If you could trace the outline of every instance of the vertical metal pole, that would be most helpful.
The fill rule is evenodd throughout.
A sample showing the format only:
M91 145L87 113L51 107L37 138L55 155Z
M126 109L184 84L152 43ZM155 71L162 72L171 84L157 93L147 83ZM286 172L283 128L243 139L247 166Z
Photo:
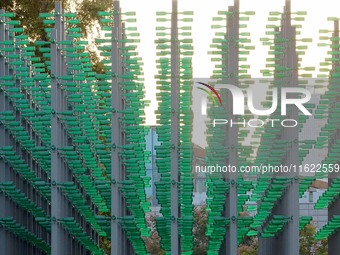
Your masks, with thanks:
M276 255L284 255L299 254L299 182L298 173L291 172L289 173L280 173L275 175L274 178L281 176L287 176L291 178L291 183L284 194L282 199L273 211L271 215L281 215L291 217L291 219L277 238L259 238L259 250L260 254L267 255L275 254ZM284 66L291 70L291 75L289 75L284 80L284 85L290 87L296 87L298 84L298 60L296 52L296 29L291 24L291 5L290 0L286 0L283 17L280 37L288 39L290 41L284 44L287 45L285 54L279 64ZM286 155L282 163L284 165L298 165L299 149L298 143L299 135L299 126L282 129L281 139L290 142L291 146L285 150ZM287 118L298 121L298 109L295 107L289 107L288 110Z
M2 251L7 254L13 254L13 237L4 228L0 227L0 246ZM2 192L0 195L0 218L5 217L10 217L13 213L11 203ZM0 158L0 182L10 181L11 179L9 166L5 164L4 160ZM9 135L6 131L3 125L0 125L0 147L9 145ZM0 112L4 111L9 110L8 100L6 100L4 91L0 89ZM6 40L6 34L8 34L8 30L6 33L5 17L0 17L0 42L1 42ZM5 56L0 55L0 78L6 75L6 70L8 70L8 66L5 62ZM6 12L1 8L0 15Z
M280 214L285 216L289 216L292 218L284 229L280 240L278 239L273 240L273 254L280 254L284 255L299 254L299 180L298 173L292 172L288 174L292 181L287 190L281 202L275 212L276 214ZM294 87L298 86L298 58L296 52L296 28L291 25L291 0L286 0L283 28L283 38L289 39L287 52L284 56L284 66L288 67L293 72L287 78L287 85L284 86ZM285 128L282 135L282 140L290 141L291 147L287 149L287 155L283 163L285 165L298 165L299 161L299 145L298 141L299 137L299 128L298 126L291 128ZM295 107L290 107L288 115L288 118L298 121L298 109ZM281 173L278 175L285 175L287 174ZM276 247L280 251L277 253Z
M299 252L299 195L299 177L298 173L291 172L290 175L292 182L287 193L287 201L283 204L283 208L288 209L286 215L290 215L291 219L288 223L287 229L285 233L285 237L286 239L283 244L289 250L284 254L298 254ZM297 126L290 129L291 134L288 134L288 138L291 142L291 147L289 150L287 158L287 165L293 164L298 166L299 162L299 127ZM294 87L298 86L298 57L296 53L296 28L290 25L290 31L291 33L289 38L293 38L290 41L290 55L289 62L293 63L291 64L293 69L292 80L290 86ZM291 116L288 117L297 121L299 120L299 115L297 107L291 107ZM285 245L288 243L290 245ZM288 13L290 14L290 10ZM289 21L290 23L290 16Z
M225 240L221 248L221 254L227 255L232 254L237 254L237 218L238 214L237 209L237 172L231 172L225 174L225 180L229 185L229 190L226 195L224 216L228 219L230 219L230 223L226 230ZM239 36L239 0L234 0L234 5L227 10L233 14L227 16L227 25L226 38L229 45L225 62L226 73L228 76L227 82L231 84L237 86L238 82L239 56L238 42ZM226 146L229 151L228 158L226 164L238 168L238 155L237 151L238 137L238 124L226 127ZM227 102L225 106L226 111L230 117L232 123L237 123L237 117L233 113L233 100L232 95L228 92L227 98Z
M64 126L58 119L56 113L65 110L67 107L65 103L65 96L61 88L58 78L63 75L64 71L60 49L56 43L63 40L64 28L63 30L62 9L61 2L56 2L55 7L56 16L55 29L52 29L51 36L52 41L51 44L51 103L52 112L51 129L51 142L52 146L51 155L51 179L52 183L51 188L51 215L52 219L51 242L52 255L67 254L71 253L71 241L67 234L56 220L66 217L70 215L70 209L65 197L57 187L57 184L68 180L68 173L64 163L57 150L57 149L67 145L67 137L64 132Z
M340 247L340 232L338 231L333 234L334 235L329 236L328 241L328 254L331 255L335 255L339 253ZM329 222L335 215L340 215L340 199L338 198L329 206L328 211L328 218ZM334 28L333 37L338 38L339 38L339 20L335 20L334 23ZM329 173L329 176L328 181L329 187L338 177L339 179L339 173ZM336 68L339 67L339 60L337 63L333 63L332 71L336 73ZM340 43L337 41L333 41L333 45L337 45ZM332 58L338 58L339 55L334 54ZM339 102L339 96L333 101L338 102ZM339 137L339 132L338 130L336 137ZM338 48L333 48L333 52L334 51ZM329 147L330 149L331 145L330 143Z
M180 216L179 207L179 194L178 190L179 186L179 160L178 156L179 150L179 92L180 94L179 85L179 58L178 35L178 4L177 0L172 0L171 28L171 143L172 147L171 152L171 220L171 254L175 255L180 254L180 246L179 233L178 220Z
M122 74L122 63L119 51L120 44L119 40L123 40L122 36L120 6L120 1L113 1L114 17L114 22L112 30L112 57L111 55L113 77L112 80L112 95L111 99L112 113L112 119L111 132L112 142L111 165L111 219L112 217L111 226L111 255L122 255L127 254L127 250L126 245L127 241L122 228L117 218L124 216L126 210L124 207L124 198L119 188L118 183L124 179L124 168L121 161L117 147L123 145L121 122L119 112L123 109L120 84L121 79L118 76Z
M51 174L52 182L58 183L58 181L61 181L61 174L60 170L61 165L56 148L60 142L60 130L58 120L56 114L52 114L51 127L51 144L54 146L51 152ZM62 196L55 185L52 185L51 196L51 215L53 220L57 219L61 216L62 212L61 213ZM59 254L62 246L62 232L59 225L55 222L52 222L51 239L52 250L52 254ZM58 99L59 91L57 81L55 77L53 77L51 85L51 104L52 110L57 112L60 107L58 103ZM57 70L57 47L55 43L52 43L51 48L51 74L56 76L58 71ZM51 36L53 40L57 40L57 32L55 28L51 32Z
M28 214L24 214L23 208L12 208L11 214L18 223L26 227L29 231L32 230L27 227L32 224L32 218L30 218ZM20 145L16 143L14 139L11 139L11 144L16 152L16 154L26 161L27 152L22 149ZM15 120L19 122L22 127L23 123L21 116L21 112L17 110L11 105L9 109L13 111L15 118ZM26 243L22 240L20 240L20 248L26 253L32 251L32 246L28 243ZM12 34L7 34L6 40L13 40L14 42L13 46L15 47L15 54L20 55L20 49L16 47L15 39ZM32 187L26 183L22 183L23 185L23 191L30 195L32 194ZM7 75L15 77L17 73L15 67L9 69ZM15 81L15 87L19 89L20 93L23 93L20 89L20 82L17 78ZM8 28L10 29L14 27L11 25ZM9 61L9 65L10 63L12 61ZM17 244L14 245L18 246Z

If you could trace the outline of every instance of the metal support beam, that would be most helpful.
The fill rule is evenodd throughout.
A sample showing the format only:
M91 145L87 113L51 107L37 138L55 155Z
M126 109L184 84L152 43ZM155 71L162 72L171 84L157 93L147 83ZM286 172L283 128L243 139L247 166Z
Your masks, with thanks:
M6 251L7 254L12 254L14 251L13 241L14 237L8 232L4 228L0 227L0 244L1 250ZM0 193L0 218L13 216L14 210L11 201L4 195L6 194ZM0 182L11 181L11 172L9 167L1 157L0 160ZM0 125L0 147L5 146L9 146L9 133L5 129L4 125ZM0 17L0 43L8 39L8 31L5 24L6 18L4 17ZM5 96L5 92L0 89L0 112L4 111L9 110L9 103ZM5 61L5 56L0 56L0 77L7 75L5 71L8 71L8 65ZM6 13L1 9L0 14Z
M123 34L121 18L121 10L119 1L113 1L114 17L114 22L112 30L112 57L111 55L113 77L112 78L112 86L111 91L112 95L111 99L112 113L112 119L111 132L112 142L111 165L111 255L121 255L128 254L127 239L118 219L124 216L126 212L124 198L119 188L118 184L125 179L125 171L119 155L119 149L117 148L124 144L124 140L121 121L119 112L124 108L123 104L120 85L121 79L119 76L123 74L122 60L120 55L121 41L123 38Z
M291 219L280 235L280 240L277 239L273 240L273 254L280 254L284 255L297 254L299 253L299 178L298 173L292 172L288 174L292 181L287 190L278 208L272 213L274 214L287 216L291 217ZM290 0L286 0L286 4L282 35L285 38L289 39L287 52L284 57L284 66L288 67L291 71L291 75L287 76L287 80L284 84L289 87L294 87L298 86L298 57L296 51L296 28L291 25L291 7ZM283 162L283 165L299 165L299 127L297 126L292 128L284 128L281 137L282 140L289 141L291 145L286 152L286 156ZM298 121L299 112L296 107L292 106L288 108L288 114L287 118ZM285 172L278 175L283 175L288 176ZM296 98L297 94L293 97Z
M66 198L63 194L61 190L58 189L57 184L67 181L70 181L70 175L63 160L57 150L57 149L68 145L66 132L64 126L57 116L57 112L67 110L66 95L62 89L59 81L59 77L65 74L64 60L61 54L61 48L55 43L57 42L65 40L65 34L62 5L61 2L56 2L55 7L56 16L55 19L55 29L52 29L51 34L52 43L51 44L51 106L52 110L51 131L51 183L51 216L52 220L51 241L52 255L67 254L71 254L71 240L61 225L56 221L59 219L71 216L71 210Z
M275 177L284 176L291 178L291 183L288 187L281 200L272 212L272 215L283 215L291 218L277 238L259 238L259 254L268 255L284 255L299 254L299 175L293 171L290 173L279 173L273 176ZM279 37L288 39L288 42L283 45L286 51L278 64L286 67L292 72L283 80L283 84L287 87L296 87L298 84L298 58L296 52L296 28L291 25L291 9L290 0L286 0L286 3L281 23L281 29ZM282 165L299 165L299 128L297 127L283 128L279 139L289 142L290 147L286 149ZM298 110L296 107L290 106L287 111L287 118L298 121ZM272 218L271 216L267 222L268 223ZM296 98L297 94L293 96Z
M171 143L172 147L171 152L171 221L171 254L175 255L180 254L180 247L179 230L178 221L180 216L179 203L179 191L178 193L179 185L179 157L178 159L179 151L179 92L180 94L179 85L179 62L178 27L178 4L177 0L172 0L171 29Z
M227 16L227 25L226 37L228 48L224 61L224 65L226 69L227 83L237 86L238 84L239 54L238 42L239 36L239 0L234 0L234 5L228 8L228 12L234 13ZM238 215L237 208L237 172L233 173L226 173L224 178L230 188L226 195L224 216L228 219L230 219L230 223L226 230L225 240L221 247L220 255L237 254L237 219ZM238 126L236 125L226 127L226 147L229 151L226 165L234 166L238 167L238 155L237 151L238 135ZM237 116L233 115L233 99L231 93L228 93L225 106L225 110L233 123L237 123Z
M336 255L340 249L340 231L337 231L337 232L330 236L329 235L328 244L328 254L331 255ZM328 220L330 221L333 217L334 216L339 216L340 214L340 199L338 198L329 206L328 211ZM328 183L329 187L338 177L339 179L339 173L333 172L335 173L329 173ZM339 20L335 20L334 23L334 28L333 37L338 38L339 36ZM338 63L333 63L332 70L332 72L337 72L336 70L340 65L339 61ZM338 96L334 99L334 103L340 102L339 101L340 97ZM339 45L339 41L334 41L331 43L335 46ZM340 137L340 132L338 131L336 135L337 139L338 138ZM334 54L332 58L338 58L339 55ZM339 48L334 47L333 50L334 51ZM330 143L329 148L331 148L332 144L331 145Z

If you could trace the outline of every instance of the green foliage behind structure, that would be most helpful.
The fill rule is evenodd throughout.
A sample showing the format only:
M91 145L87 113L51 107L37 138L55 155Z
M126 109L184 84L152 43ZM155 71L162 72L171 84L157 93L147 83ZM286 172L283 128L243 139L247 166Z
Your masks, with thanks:
M48 41L47 33L44 29L43 21L39 16L40 13L50 13L54 11L55 0L5 0L0 2L0 9L4 9L6 11L15 13L16 19L20 21L21 25L24 29L29 38L32 43L37 40ZM98 12L112 10L112 1L98 0L63 0L63 6L66 11L78 12L77 18L80 20L80 27L85 37L90 33L93 27L99 20ZM94 49L86 48L90 53L91 60L93 64L93 70L97 73L104 73L104 68L99 59L98 54ZM39 51L35 52L39 55Z
M37 0L5 0L0 2L0 9L4 9L8 12L14 12L16 15L18 20L20 20L22 25L25 29L25 33L27 33L33 41L46 39L46 34L43 28L42 21L39 17L39 13L51 13L54 9L55 0L43 0L45 1ZM112 9L112 2L103 0L86 0L82 1L68 0L64 0L63 3L63 7L67 10L73 9L73 5L76 5L72 11L76 11L78 13L78 17L80 21L80 27L82 28L82 32L86 34L91 28L94 23L99 20L98 11L106 11Z

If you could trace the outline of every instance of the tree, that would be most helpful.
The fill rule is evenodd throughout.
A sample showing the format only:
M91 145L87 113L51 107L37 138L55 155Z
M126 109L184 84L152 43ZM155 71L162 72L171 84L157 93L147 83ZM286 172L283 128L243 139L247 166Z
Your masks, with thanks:
M328 243L326 239L321 241L318 241L314 239L314 237L317 231L316 227L312 224L307 224L300 232L300 243L299 254L302 255L309 255L313 254L318 255L327 255L328 253ZM253 238L253 239L247 241L240 245L238 249L238 255L257 255L258 253L258 242L257 238Z
M162 255L165 253L164 252L161 247L160 240L156 227L155 215L153 214L148 214L146 217L147 227L150 228L150 236L144 239L146 246L148 254L149 253L152 255Z
M319 241L314 239L314 237L317 231L316 227L312 224L307 224L300 232L300 255L308 255L312 254L321 255L327 255L328 253L328 243L327 239L326 239Z
M29 36L31 43L38 40L49 41L46 31L45 32L43 22L39 15L41 13L50 13L54 10L55 0L0 0L0 9L3 9L8 12L14 12L16 15L16 19L20 21L22 26L25 30L25 33ZM72 12L76 11L78 13L77 17L79 20L81 29L85 37L90 33L92 33L92 30L97 21L99 21L98 11L107 11L112 10L112 1L102 0L62 0L63 8L68 12ZM96 52L96 48L93 44L94 47L87 47L93 64L93 71L100 73L104 73L104 66L100 63L99 58ZM37 50L35 55L42 56L42 54Z
M206 235L207 225L207 214L206 207L204 206L198 206L194 208L194 218L193 231L194 241L193 254L196 255L205 255L207 251L208 239Z
M308 255L312 254L319 255L327 255L328 253L328 243L327 239L326 239L319 241L314 239L314 237L317 231L316 227L312 224L307 224L300 232L300 255Z
M246 244L241 244L238 248L238 255L257 255L258 253L258 239L256 238L251 238L251 240Z
M91 29L95 23L95 22L99 20L98 12L101 11L105 11L112 10L112 1L102 0L83 0L77 9L78 17L80 19L82 31L86 35Z
M16 14L16 18L20 20L22 25L32 40L42 40L46 39L46 34L43 28L42 20L39 17L39 13L50 13L54 10L55 0L43 0L45 1L37 0L2 0L0 3L0 9L4 9L9 12L13 12ZM98 11L107 11L112 9L112 2L105 0L83 0L81 1L69 0L62 1L64 7L66 11L75 11L78 13L78 17L82 30L82 32L86 35L88 31L90 31L95 22L99 20Z
M322 240L321 240L318 245L316 249L316 250L315 254L318 255L328 255L328 240L326 239Z
M54 0L46 0L42 1L38 0L16 0L12 1L0 1L0 8L4 9L8 12L14 12L16 15L16 19L20 20L21 24L25 31L29 36L32 41L39 40L47 40L47 36L43 25L42 19L39 18L39 13L50 13L54 8Z
M310 224L307 224L300 232L300 255L309 255L313 252L315 251L317 243L314 237L316 233L316 228L314 225Z
M204 206L199 206L194 208L194 219L193 232L194 240L193 255L205 255L207 251L208 239L206 236L207 220L207 212ZM147 226L151 229L151 233L150 237L144 239L147 247L148 252L153 255L163 255L164 251L161 249L160 238L157 232L155 219L155 215L151 214L147 216Z

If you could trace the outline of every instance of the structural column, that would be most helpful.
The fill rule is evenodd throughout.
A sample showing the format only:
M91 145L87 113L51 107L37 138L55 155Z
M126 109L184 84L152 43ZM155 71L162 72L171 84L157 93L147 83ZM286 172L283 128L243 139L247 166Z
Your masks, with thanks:
M112 30L112 53L111 57L112 65L112 79L111 98L112 114L111 137L112 141L111 160L111 255L123 255L128 254L127 245L127 240L121 225L120 226L119 219L125 215L126 209L123 195L119 188L119 183L125 179L124 167L121 158L119 154L120 150L119 148L124 144L124 140L120 113L123 108L123 103L121 95L121 88L120 84L121 80L119 76L123 74L123 70L122 61L120 53L121 43L123 39L123 34L121 18L121 10L119 1L114 1L113 5L114 13L114 22Z
M14 243L13 236L8 232L4 228L0 227L0 244L1 250L11 253L15 247L13 247ZM0 193L0 218L12 216L14 211L12 204L8 198L7 199L4 193ZM0 156L0 182L11 181L11 171L8 165L4 161ZM1 9L0 11L0 42L8 40L8 30L5 23L6 21L6 17L1 16L5 11ZM9 133L5 129L4 125L0 125L0 147L6 146L10 145ZM0 112L6 111L10 109L9 104L8 98L6 98L4 90L0 89ZM0 81L2 77L8 75L8 65L5 60L5 56L0 54Z
M180 91L179 86L179 63L178 30L178 4L177 0L172 0L171 30L171 147L172 145L171 154L171 254L175 255L180 254L180 245L179 230L178 221L180 216L179 203L179 194L178 190L179 186L179 139L179 95Z
M328 243L328 254L331 255L336 255L339 253L340 249L340 231L336 231L333 235L329 236ZM334 216L339 216L340 214L340 199L338 198L329 206L328 211L328 220L331 221ZM339 173L333 172L334 173L329 173L328 183L329 187L335 180L339 178ZM339 38L339 20L335 20L334 23L334 29L333 38ZM338 40L334 40L332 43L333 46L336 46L331 50L339 52L339 48L338 47L340 43ZM332 71L332 72L336 73L340 65L338 60L337 62L333 62ZM334 83L338 83L339 78L334 78L338 81L332 81L333 78L330 78L330 85ZM336 134L336 139L333 140L336 141L340 138L340 133L338 130ZM334 103L338 103L340 98L339 96L337 96L334 101ZM332 58L339 58L339 55L334 54ZM333 147L330 143L329 148Z
M67 254L71 254L71 240L63 228L58 222L58 220L67 217L71 216L71 208L66 198L62 192L58 187L58 184L66 181L70 181L70 174L58 150L68 145L68 138L66 133L64 124L60 120L57 115L58 112L67 110L66 97L66 92L62 90L61 83L59 78L65 74L64 64L64 60L61 52L62 48L57 43L64 40L65 32L65 26L61 2L56 2L55 7L56 16L55 17L55 28L51 30L51 106L52 110L51 131L51 203L51 216L52 220L51 241L52 255Z
M239 36L239 0L234 0L234 5L228 8L228 12L232 14L227 14L227 25L226 38L228 47L224 62L225 64L227 79L226 78L227 83L238 87L239 52L238 44ZM237 254L237 219L238 215L237 208L237 172L225 173L225 180L229 188L226 196L224 216L230 220L229 225L226 230L226 234L224 243L222 246L220 254L222 255ZM238 168L238 155L237 151L238 137L238 125L233 125L231 126L227 125L225 134L226 146L228 150L228 157L226 163L229 166ZM228 92L225 106L225 110L229 117L232 123L237 123L237 118L233 113L233 99L232 94Z
M271 215L264 226L266 227L274 215L280 215L291 218L278 237L266 238L259 238L259 253L265 255L284 255L299 254L299 177L298 172L291 171L290 173L281 173L275 174L273 178L284 177L290 178L291 182L287 187L282 199L278 201L276 206L273 210ZM281 23L281 31L277 30L279 33L275 39L283 38L288 40L281 44L284 52L281 59L277 61L277 65L286 67L289 71L285 78L281 81L285 87L298 87L298 58L296 52L296 28L291 25L291 4L290 0L286 0ZM287 166L298 166L299 162L299 127L283 128L278 139L286 141L289 144L285 150L283 159L281 164ZM298 121L298 109L292 106L288 106L286 119L292 119ZM295 98L299 95L294 94L289 94Z

